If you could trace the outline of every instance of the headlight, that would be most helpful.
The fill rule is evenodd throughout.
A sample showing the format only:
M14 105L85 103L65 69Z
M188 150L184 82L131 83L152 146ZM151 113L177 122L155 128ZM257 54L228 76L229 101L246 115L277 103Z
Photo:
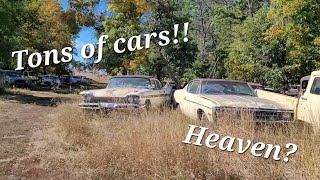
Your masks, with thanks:
M293 113L283 113L282 116L283 119L286 120L293 120L294 116L293 118Z
M93 94L85 94L82 96L83 102L91 102L93 98Z
M127 96L126 101L127 103L132 104L139 104L140 102L140 97L138 96Z

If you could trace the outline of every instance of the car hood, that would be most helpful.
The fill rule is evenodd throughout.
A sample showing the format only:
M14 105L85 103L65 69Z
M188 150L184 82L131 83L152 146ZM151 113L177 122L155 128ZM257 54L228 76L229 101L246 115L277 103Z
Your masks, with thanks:
M147 89L131 88L104 88L106 89L101 89L85 91L80 93L82 95L88 94L92 94L93 96L98 98L101 97L124 97L130 94L137 94L142 92L151 91Z
M205 95L204 98L208 98L219 106L224 107L233 107L248 108L252 108L271 109L289 110L293 110L293 108L289 106L275 102L270 100L252 96L248 96L230 95Z

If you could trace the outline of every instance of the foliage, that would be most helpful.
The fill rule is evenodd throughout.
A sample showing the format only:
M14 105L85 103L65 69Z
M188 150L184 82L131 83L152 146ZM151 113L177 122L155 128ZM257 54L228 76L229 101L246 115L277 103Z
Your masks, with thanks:
M11 52L24 49L29 50L29 54L36 52L42 52L48 50L57 49L59 53L63 47L73 47L73 37L81 30L76 22L75 12L70 10L62 11L60 4L58 0L42 0L44 1L33 0L22 1L12 2L14 1L0 0L0 33L3 38L0 39L0 46L1 50L0 55L0 68L11 69L15 69L16 59L11 58ZM67 68L68 64L60 64L58 65L51 65L47 67L42 64L42 70L38 69L29 69L32 71L36 71L46 73L51 73L62 74L68 72ZM27 63L27 57L24 57L24 63Z
M122 1L116 0L108 0L108 10L112 13L103 22L103 34L108 35L109 39L107 40L110 42L114 42L121 37L127 40L131 37L140 35L142 28L141 30L140 22L144 14L148 12L152 6L152 3L147 1L141 0L126 0ZM104 45L104 64L101 66L106 69L109 73L114 74L120 71L124 74L131 73L137 69L140 63L142 63L145 59L145 52L144 50L132 52L128 51L124 53L118 54L114 52L112 43Z
M44 1L31 0L27 7L27 21L22 27L25 37L27 37L27 41L25 47L31 51L29 52L42 52L48 50L57 49L58 53L65 47L72 47L72 39L73 35L77 34L79 30L78 26L75 23L75 14L71 13L70 11L65 13L61 11L61 7L58 1L54 0L42 0ZM43 72L44 74L48 73L55 73L60 74L67 73L66 69L67 64L62 63L57 65L42 66Z
M104 43L103 56L103 63L93 65L74 62L73 67L103 69L112 75L117 73L130 74L139 73L153 75L161 79L183 80L187 81L198 77L215 78L228 78L260 83L271 87L281 89L284 85L297 83L301 77L320 68L320 7L317 0L244 0L233 1L213 0L107 0L108 9L100 13L96 13L96 8L103 0L89 0L83 1L69 0L69 9L62 11L58 0L18 0L14 2L7 0L0 0L0 60L0 68L10 69L14 68L16 62L11 60L11 52L16 50L27 49L32 53L53 49L61 50L64 46L73 46L73 39L82 26L95 27L97 36L108 35L108 42L114 42L119 38L128 39L133 36L138 36L147 33L169 30L171 44L164 47L159 46L157 38L153 40L150 48L132 52L128 51L120 54L115 53L113 49L113 43ZM189 27L188 36L189 40L186 44L181 39L178 44L172 43L173 29L174 24L180 24L180 29L178 37L184 37L182 25L189 21ZM68 64L48 66L42 66L41 72L64 73L68 68Z
M229 54L228 56L229 60L226 64L227 69L229 73L229 78L255 82L264 83L264 74L271 68L274 61L278 58L275 54L273 50L278 47L278 42L273 42L269 43L263 40L263 36L264 32L269 28L271 24L266 20L267 8L262 8L252 17L250 17L241 24L234 27L235 37L233 41L230 45Z
M192 67L193 62L196 57L198 49L192 38L193 37L188 37L189 41L187 42L183 42L184 35L183 32L183 24L190 21L190 11L187 10L191 8L190 1L180 1L167 0L163 1L158 1L154 6L151 17L149 17L146 27L147 31L151 32L155 32L159 33L161 31L166 30L170 31L169 37L171 44L166 46L162 47L158 45L158 40L154 40L152 49L147 61L143 68L152 75L156 75L159 79L163 79L165 77L169 77L178 84L180 79L182 79L184 74ZM174 38L173 30L174 24L179 24L180 30L177 36L179 40L178 44L172 43Z
M307 0L303 1L297 0L291 0L287 1L281 0L273 0L268 13L268 18L273 24L266 33L264 38L269 41L274 40L279 40L284 41L287 50L286 59L283 59L289 62L284 68L284 72L286 73L286 77L290 80L289 82L293 83L303 76L320 67L320 53L319 49L320 25L320 11L319 2L315 0Z
M0 68L7 69L11 68L12 64L11 59L11 51L16 50L20 47L20 41L22 37L21 33L21 29L18 27L21 25L20 20L24 10L23 8L24 4L22 0L13 1L5 0L0 0L0 50L1 48L0 55Z

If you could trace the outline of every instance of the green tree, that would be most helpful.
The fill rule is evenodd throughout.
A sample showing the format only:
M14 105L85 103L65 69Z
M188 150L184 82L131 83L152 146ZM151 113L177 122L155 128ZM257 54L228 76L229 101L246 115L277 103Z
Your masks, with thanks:
M0 50L1 48L0 55L0 68L9 69L13 68L14 63L12 63L11 54L12 51L18 50L21 46L22 33L20 28L21 24L22 16L24 13L24 9L25 3L21 0L14 1L4 0L0 0Z
M288 83L297 83L300 78L308 74L312 71L320 68L320 8L318 0L306 0L302 1L298 0L273 0L268 13L268 19L273 22L271 27L270 27L265 35L265 39L270 41L275 40L283 41L287 50L286 59L287 63L283 69L285 77L288 81Z
M74 35L78 33L80 29L75 20L75 14L69 11L63 12L60 4L58 0L46 0L40 1L34 0L30 0L26 7L25 20L24 24L20 27L23 31L24 36L26 40L24 45L24 49L28 49L30 53L35 52L42 52L48 50L56 49L59 53L59 57L61 50L65 47L72 47ZM68 73L67 66L69 65L65 63L61 63L56 65L50 63L50 66L41 65L43 74L51 73L59 74ZM53 62L52 58L50 61Z
M142 31L141 20L146 13L151 9L153 3L143 0L126 0L122 1L118 0L108 0L108 9L111 15L106 18L103 22L103 30L102 34L109 36L108 42L115 42L119 38L125 38L127 41L130 37L139 35ZM113 43L108 43L104 45L104 49L103 53L104 57L104 63L98 66L107 70L108 73L115 74L121 72L124 74L130 73L134 73L142 62L145 60L145 50L135 51L129 51L127 50L123 53L115 53L113 47Z
M164 1L156 1L151 15L148 20L147 25L146 31L151 32L156 32L158 33L164 30L169 30L170 32L169 37L171 41L170 45L164 46L159 46L159 40L155 39L152 47L149 54L148 59L143 68L152 75L156 75L160 79L167 77L173 80L179 85L181 79L187 75L188 70L192 68L192 64L196 58L198 49L195 43L193 42L192 37L188 36L189 40L187 43L183 41L184 36L183 31L183 24L190 22L189 18L191 15L189 9L191 4L187 1L182 1L166 0ZM173 29L175 24L180 24L180 32L178 33L179 41L178 45L173 43L174 36Z
M265 75L277 68L282 68L285 64L282 63L285 62L285 50L279 41L264 41L264 34L271 26L271 22L266 19L268 8L264 7L259 10L254 16L247 19L241 24L234 27L235 37L233 41L230 45L228 58L230 58L226 64L229 73L228 76L231 79L236 79L260 83L265 84L274 84L273 82L269 82L270 78L266 80ZM282 83L281 81L276 83Z

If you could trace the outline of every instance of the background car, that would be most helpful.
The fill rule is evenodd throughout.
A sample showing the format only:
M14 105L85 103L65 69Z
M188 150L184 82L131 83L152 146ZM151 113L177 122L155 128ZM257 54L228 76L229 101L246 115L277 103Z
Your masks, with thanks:
M64 75L60 77L61 80L61 84L66 85L71 85L71 78L73 78L69 75Z
M43 75L45 76L41 76L40 75L41 79L40 85L45 86L54 86L56 87L61 85L61 81L59 77L55 75Z
M1 84L5 86L16 87L20 87L27 88L31 86L31 80L28 79L23 77L20 72L15 71L11 70L0 70L0 84Z
M72 85L80 85L88 83L87 82L87 78L84 76L72 76L70 81Z

